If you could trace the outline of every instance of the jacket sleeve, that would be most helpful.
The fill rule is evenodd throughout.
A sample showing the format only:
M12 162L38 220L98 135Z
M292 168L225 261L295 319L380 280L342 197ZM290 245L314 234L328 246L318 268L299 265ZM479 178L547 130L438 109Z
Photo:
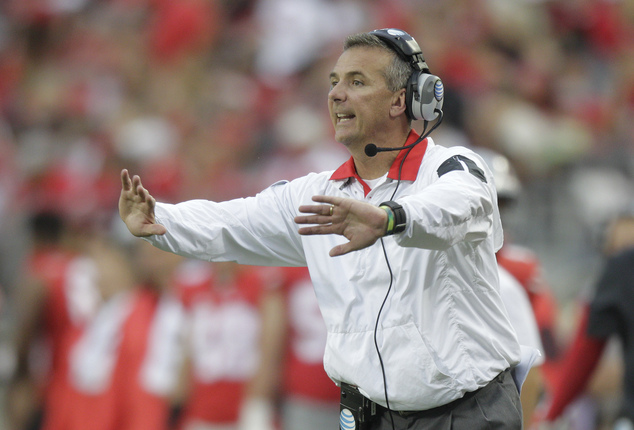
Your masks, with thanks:
M156 212L157 222L165 226L168 232L162 236L152 236L146 239L158 248L187 257L210 261L235 261L242 264L273 266L302 266L306 264L301 242L294 219L296 209L290 185L286 181L275 184L253 197L237 199L219 203L205 200L192 200L174 205L157 203Z
M473 152L465 155L459 154L449 155L434 163L427 174L428 185L423 187L416 193L397 200L404 207L407 217L407 229L397 239L400 245L404 246L443 250L461 242L479 242L492 235L495 251L502 246L503 236L497 201L497 196L490 171L482 160Z

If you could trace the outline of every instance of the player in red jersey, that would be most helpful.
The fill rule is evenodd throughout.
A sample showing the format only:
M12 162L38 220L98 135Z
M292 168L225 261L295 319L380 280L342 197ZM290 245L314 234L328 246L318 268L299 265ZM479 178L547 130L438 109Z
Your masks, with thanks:
M338 427L340 390L324 371L323 360L327 332L317 301L307 267L275 267L263 270L269 287L262 301L261 311L262 325L261 359L258 370L248 384L246 399L241 411L242 417L240 430L261 430L263 421L271 422L271 416L281 430L318 430Z
M260 306L267 289L263 271L249 266L241 266L231 262L210 264L192 260L185 263L179 270L176 278L179 294L185 306L188 322L187 356L189 360L188 387L178 428L182 430L226 430L243 428L244 408L250 395L249 386L260 365L261 331L262 320ZM273 428L273 409L268 409L259 415L258 429Z
M70 391L68 369L68 358L71 349L81 334L85 325L94 312L98 302L98 292L96 286L96 269L93 261L67 245L68 237L63 216L53 212L40 212L31 219L31 230L33 234L33 246L22 270L22 276L15 290L16 323L14 333L17 367L10 385L7 397L7 409L11 428L21 429L36 426L44 430L68 430L68 420L74 406L69 400ZM41 414L42 424L35 423L40 420L33 415L37 409ZM35 356L41 360L35 363L31 360Z
M283 385L282 421L284 430L318 430L328 428L337 428L339 420L339 410L340 390L327 375L324 369L323 360L327 334L326 327L319 309L313 286L307 268L299 267L295 268L282 268L287 325L287 343L282 375Z
M65 430L163 430L167 427L171 406L171 397L175 389L181 349L180 338L183 316L182 307L169 293L171 271L181 259L156 250L144 242L135 249L137 274L133 272L126 255L121 248L102 242L93 244L91 251L98 262L100 287L104 302L74 348L71 357L71 378L74 389L72 424Z

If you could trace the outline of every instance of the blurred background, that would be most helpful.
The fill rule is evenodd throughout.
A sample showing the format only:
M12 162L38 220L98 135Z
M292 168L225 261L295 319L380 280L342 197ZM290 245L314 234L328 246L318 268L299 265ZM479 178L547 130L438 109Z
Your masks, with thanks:
M142 176L145 185L158 200L174 202L192 198L225 199L253 194L279 179L291 179L312 170L335 169L349 155L333 141L327 110L328 75L341 51L343 38L350 33L386 27L403 28L418 40L432 72L442 78L446 89L444 124L432 134L437 144L490 148L508 157L521 183L518 201L505 224L506 237L533 250L543 265L543 274L558 301L557 335L565 341L574 328L578 301L588 296L601 269L603 234L607 221L632 206L634 190L634 0L52 0L3 0L0 4L0 300L0 379L6 382L16 366L8 336L16 315L15 289L33 245L30 221L35 214L50 211L60 214L78 237L96 234L120 242L130 241L117 215L121 168Z

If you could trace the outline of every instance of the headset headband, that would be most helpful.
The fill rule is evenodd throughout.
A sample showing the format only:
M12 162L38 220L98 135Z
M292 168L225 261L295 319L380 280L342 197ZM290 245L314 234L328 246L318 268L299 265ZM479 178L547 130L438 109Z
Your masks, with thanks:
M421 48L413 37L407 33L398 29L387 28L385 29L379 29L369 32L385 42L404 60L410 64L417 71L428 73L430 73L429 69L425 61Z
M431 74L418 44L410 34L398 29L387 28L374 30L369 33L386 43L389 48L414 68L405 87L406 116L411 120L420 120L431 121L436 119L441 115L444 96L444 88L441 79Z

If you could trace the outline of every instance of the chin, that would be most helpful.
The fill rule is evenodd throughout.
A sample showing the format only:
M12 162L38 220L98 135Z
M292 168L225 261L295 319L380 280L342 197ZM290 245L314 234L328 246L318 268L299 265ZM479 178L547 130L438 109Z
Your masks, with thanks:
M351 146L354 142L356 140L352 137L348 135L344 134L338 134L336 132L334 137L337 142L347 147Z

